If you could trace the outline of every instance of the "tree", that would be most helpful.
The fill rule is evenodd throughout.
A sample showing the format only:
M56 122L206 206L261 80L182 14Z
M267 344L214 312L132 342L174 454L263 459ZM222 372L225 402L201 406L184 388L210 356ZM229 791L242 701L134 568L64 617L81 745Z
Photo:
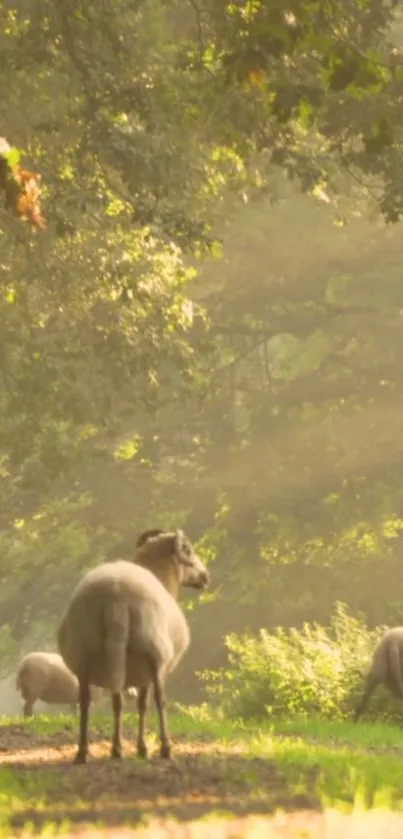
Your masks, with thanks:
M401 91L400 51L387 41L393 4L374 2L321 4L295 1L286 14L274 3L172 2L91 3L14 0L0 5L0 66L5 91L0 106L2 131L21 151L24 164L41 172L47 229L36 237L5 209L0 210L0 299L2 326L0 361L0 453L2 617L19 641L33 621L40 627L56 618L67 591L81 569L121 548L129 554L137 531L145 525L183 523L221 551L222 571L231 575L230 598L247 588L258 603L261 561L277 599L294 584L290 604L300 594L302 573L309 579L309 558L316 545L321 573L329 557L329 540L342 551L345 530L360 523L398 526L398 512L393 519L398 477L395 461L378 475L378 493L366 493L362 511L355 502L368 473L361 466L370 446L381 457L386 417L377 422L376 444L352 446L342 422L346 404L357 416L385 394L384 373L389 364L389 396L398 381L400 345L392 303L376 346L372 326L361 326L368 304L355 304L351 276L342 288L343 270L325 279L311 268L285 288L280 267L273 265L273 246L242 262L240 250L259 235L257 219L252 213L218 270L230 279L210 296L189 267L194 258L213 250L224 218L240 195L246 201L271 191L276 171L285 171L308 191L341 189L351 172L360 198L367 198L370 181L376 180L375 200L387 219L398 219L401 203L400 167ZM322 480L309 492L315 465L322 468ZM283 557L295 561L296 574L284 574ZM388 301L400 299L395 280L388 288ZM257 274L270 264L273 278ZM266 217L268 204L254 205Z
M215 112L223 140L232 144L243 157L252 155L261 183L274 163L279 164L308 191L327 188L330 192L340 190L347 174L372 194L388 222L400 218L402 189L400 159L402 136L401 104L403 79L401 48L392 40L402 16L395 1L332 2L328 4L299 0L284 8L278 2L194 0L200 31L199 43L205 66L212 72L212 101L221 95L220 106Z

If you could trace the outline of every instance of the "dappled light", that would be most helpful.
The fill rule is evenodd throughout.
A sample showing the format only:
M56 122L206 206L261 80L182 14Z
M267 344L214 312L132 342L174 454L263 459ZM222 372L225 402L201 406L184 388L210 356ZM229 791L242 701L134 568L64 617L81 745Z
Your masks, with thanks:
M7 727L1 728L3 743L12 743L12 754L0 753L0 774L8 767L14 774L16 789L24 789L30 800L13 817L14 827L32 820L37 828L49 821L62 821L66 819L74 823L94 821L115 825L130 821L140 822L146 817L168 815L180 820L190 820L214 810L244 814L273 812L279 805L290 809L320 806L313 793L293 794L291 785L292 800L288 801L288 785L272 762L261 756L252 757L245 742L219 743L211 736L201 734L194 744L189 734L175 736L175 759L171 764L160 760L156 751L147 762L134 759L134 743L125 740L124 747L125 756L118 768L109 756L109 744L98 731L88 765L77 769L72 763L74 752L74 733L65 729L47 735L45 726L43 734L22 730L8 733ZM39 810L35 804L38 797L42 803Z
M0 821L5 830L63 828L66 820L85 833L128 825L166 837L246 837L307 835L343 830L340 810L384 808L386 817L402 809L403 638L382 646L385 629L403 624L403 283L402 279L403 13L395 0L336 0L330 4L295 0L288 9L264 0L171 0L65 3L61 0L0 0L0 540ZM90 679L98 681L99 698L89 707L89 764L72 766L76 755L85 760ZM361 698L375 673L376 688L356 725ZM96 581L78 597L79 613L71 596L86 574ZM16 678L23 657L41 652L25 675ZM58 675L45 664L57 650L63 656ZM145 730L147 702L153 695L150 732ZM157 547L167 539L164 566Z
M3 749L0 758L0 774L3 792L9 788L14 804L9 827L17 831L28 822L36 833L50 824L73 830L124 827L127 823L143 831L148 827L175 831L174 836L193 836L189 826L197 819L204 837L213 826L219 836L237 836L236 830L257 826L281 830L301 829L323 830L325 826L352 829L358 820L363 829L371 830L374 824L401 827L401 815L393 822L391 808L401 800L401 780L400 759L403 742L401 730L381 726L363 729L355 745L346 746L347 729L333 723L323 724L319 720L291 725L279 722L274 728L222 724L206 719L199 722L196 714L177 716L174 727L175 757L172 763L163 762L154 751L148 761L135 760L133 740L125 739L125 757L118 766L109 758L109 746L102 732L102 718L97 718L90 762L85 767L72 766L74 734L67 718L35 720L27 726L1 725ZM372 822L362 808L364 804L383 807ZM335 807L342 801L346 812L355 804L353 813L338 819ZM126 723L127 736L135 718L131 717Z

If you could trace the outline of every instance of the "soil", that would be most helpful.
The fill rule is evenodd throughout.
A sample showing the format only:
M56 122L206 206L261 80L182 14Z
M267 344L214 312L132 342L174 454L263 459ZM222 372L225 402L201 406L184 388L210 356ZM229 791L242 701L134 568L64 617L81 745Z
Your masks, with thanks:
M13 768L18 786L15 799L18 803L9 823L13 834L21 834L27 822L31 822L33 831L40 831L49 821L59 825L68 821L71 826L63 835L84 839L131 839L268 839L309 839L370 838L400 839L403 835L402 817L395 814L382 814L389 822L380 824L377 812L371 822L353 823L352 818L338 813L322 812L315 791L316 769L304 782L304 788L292 788L273 763L263 758L246 756L238 745L221 745L206 737L195 742L183 737L175 737L173 761L162 761L156 752L145 762L134 757L134 742L125 740L123 760L115 761L109 758L110 743L104 737L93 735L91 755L85 766L72 765L76 747L76 732L69 727L56 735L33 734L23 725L3 726L0 752L0 767ZM193 820L206 817L202 823Z
M59 823L66 819L75 824L101 822L107 826L135 825L151 819L168 817L187 822L218 810L239 815L272 813L276 808L293 809L318 808L319 804L309 789L294 795L273 763L262 758L248 758L237 745L223 746L206 737L195 741L176 736L173 746L174 756L171 761L163 761L155 751L146 762L135 758L133 741L124 741L124 757L120 762L109 758L110 743L104 737L94 735L91 744L91 753L86 766L72 765L76 747L76 732L69 727L57 734L33 734L22 723L2 727L0 765L14 769L28 801L37 796L42 798L41 809L31 805L16 811L10 820L14 828L21 828L29 820L38 829L50 820Z

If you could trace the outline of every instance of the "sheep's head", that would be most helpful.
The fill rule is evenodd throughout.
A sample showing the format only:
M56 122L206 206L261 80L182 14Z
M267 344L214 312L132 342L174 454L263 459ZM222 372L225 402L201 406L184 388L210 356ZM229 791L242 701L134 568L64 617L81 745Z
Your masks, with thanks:
M191 544L184 534L182 530L176 530L174 537L174 554L180 573L180 581L182 585L199 589L204 589L208 587L210 582L210 576L205 566L195 552Z
M152 571L172 594L177 599L179 586L182 585L201 590L207 588L210 582L210 577L208 571L195 552L191 544L181 529L174 532L159 531L155 530L145 531L138 537L134 561Z

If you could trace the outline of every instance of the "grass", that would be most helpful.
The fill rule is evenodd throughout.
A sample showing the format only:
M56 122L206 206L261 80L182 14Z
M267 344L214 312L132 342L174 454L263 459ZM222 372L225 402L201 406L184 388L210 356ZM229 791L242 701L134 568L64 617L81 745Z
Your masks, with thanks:
M190 709L178 722L181 731L186 730L190 736L195 733L194 726L198 731L208 732L218 740L229 745L235 743L244 750L245 760L258 756L272 761L281 771L289 786L298 786L303 790L307 785L307 778L312 779L312 769L316 774L314 790L318 796L322 805L348 807L362 803L367 806L383 806L403 810L403 730L384 724L365 724L355 725L349 722L331 722L319 719L303 720L281 720L260 724L197 721L198 714ZM190 717L190 724L185 722L186 716Z
M403 731L386 725L340 723L317 720L289 720L245 723L220 719L205 706L195 708L181 708L170 715L170 726L174 747L174 761L171 765L158 759L156 734L149 733L151 758L144 763L134 756L133 736L136 726L136 714L128 713L125 719L125 758L119 763L109 759L110 715L95 713L91 720L91 758L85 767L76 767L71 764L75 749L77 721L72 715L38 716L27 722L16 718L1 718L0 728L0 835L6 836L28 828L52 835L85 825L136 826L154 823L152 836L156 836L156 824L164 827L171 818L178 826L206 819L206 831L211 829L212 814L244 820L240 836L248 836L245 818L251 814L261 817L278 812L309 812L313 818L333 809L345 814L354 810L403 812ZM149 728L155 731L157 722L152 715ZM252 835L258 830L254 821Z

